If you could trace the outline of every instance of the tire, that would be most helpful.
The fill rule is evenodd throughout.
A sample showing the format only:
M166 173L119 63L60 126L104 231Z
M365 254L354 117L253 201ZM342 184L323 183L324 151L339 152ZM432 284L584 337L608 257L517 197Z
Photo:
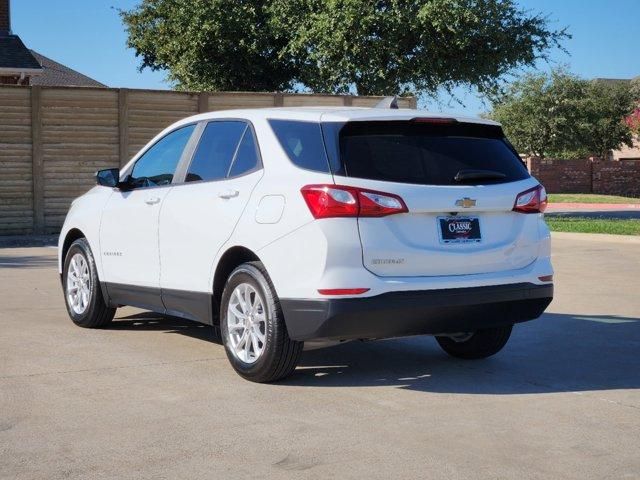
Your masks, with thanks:
M468 338L462 341L457 341L450 337L438 336L436 339L440 346L445 352L454 357L464 359L480 359L489 357L499 352L505 346L509 339L512 331L513 325L486 329L476 331Z
M303 348L303 342L294 341L289 338L280 304L272 283L262 263L257 261L242 264L231 273L226 283L222 296L220 308L220 327L222 339L228 359L237 373L249 381L261 383L273 382L287 377L295 370ZM248 310L253 312L243 316L232 312L241 313ZM248 306L243 310L242 297Z
M65 302L69 316L76 325L86 328L103 328L110 324L115 314L115 308L111 308L106 304L98 277L94 258L90 247L86 239L80 238L72 243L66 255L63 268L63 287ZM79 298L73 294L79 290L87 291L86 304L83 299L80 303L73 304L72 297ZM84 272L85 283L84 288L78 287L79 283L74 281L78 276L77 272L81 270Z

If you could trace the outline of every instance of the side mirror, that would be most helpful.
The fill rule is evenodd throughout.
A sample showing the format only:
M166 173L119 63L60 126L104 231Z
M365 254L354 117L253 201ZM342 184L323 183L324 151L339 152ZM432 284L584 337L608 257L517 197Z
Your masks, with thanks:
M119 186L119 178L120 174L119 169L115 168L110 169L106 169L100 170L96 173L96 181L97 185L114 188Z

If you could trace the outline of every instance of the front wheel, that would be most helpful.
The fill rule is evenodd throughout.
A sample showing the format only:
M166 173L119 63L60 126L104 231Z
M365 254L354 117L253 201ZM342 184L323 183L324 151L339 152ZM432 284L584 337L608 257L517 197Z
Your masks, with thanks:
M86 239L81 238L72 243L65 257L63 272L63 287L67 309L70 317L76 325L87 328L97 328L104 327L110 324L115 314L115 308L108 307L103 296L92 251Z
M443 350L451 356L464 359L479 359L491 356L499 352L506 344L510 337L513 325L508 326L485 329L471 333L448 336L437 336L436 339Z
M294 341L289 338L279 301L272 283L261 262L250 262L239 266L230 274L223 292L220 308L221 319L220 323L222 338L229 361L238 374L248 380L261 383L276 381L289 375L295 370L303 347L303 342Z

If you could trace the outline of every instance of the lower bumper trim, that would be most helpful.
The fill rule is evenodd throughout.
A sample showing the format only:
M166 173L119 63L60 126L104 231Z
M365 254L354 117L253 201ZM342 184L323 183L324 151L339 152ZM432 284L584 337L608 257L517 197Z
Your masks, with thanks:
M400 292L391 292L371 297L339 299L280 299L289 335L293 340L340 340L385 338L399 336L466 332L518 323L538 318L553 299L553 284L539 285L529 283L464 288Z

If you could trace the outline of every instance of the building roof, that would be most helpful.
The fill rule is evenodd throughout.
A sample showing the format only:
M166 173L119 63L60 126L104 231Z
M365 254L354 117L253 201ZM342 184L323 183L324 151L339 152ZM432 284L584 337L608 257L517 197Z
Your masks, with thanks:
M33 70L40 70L41 66L38 61L17 35L0 35L0 69L6 70L10 70L18 72Z
M32 77L30 85L51 86L74 86L97 87L105 87L107 86L85 75L55 61L37 52L30 50L31 53L43 68L42 74Z
M636 81L640 80L640 76L637 76L630 79L610 78L595 78L594 80L598 82L600 82L612 84L624 84L628 83L632 81Z

